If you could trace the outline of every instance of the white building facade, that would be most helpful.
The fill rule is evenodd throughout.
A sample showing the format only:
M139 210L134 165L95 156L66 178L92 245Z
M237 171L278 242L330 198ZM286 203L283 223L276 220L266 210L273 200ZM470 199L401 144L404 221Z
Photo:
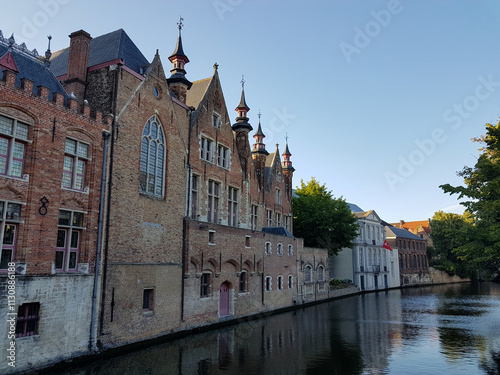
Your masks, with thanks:
M386 235L385 228L380 218L374 210L369 211L353 212L358 218L359 230L359 234L355 241L352 249L342 249L337 256L331 257L331 277L352 280L359 290L374 290L394 288L400 286L398 252L397 248L391 249L386 242Z

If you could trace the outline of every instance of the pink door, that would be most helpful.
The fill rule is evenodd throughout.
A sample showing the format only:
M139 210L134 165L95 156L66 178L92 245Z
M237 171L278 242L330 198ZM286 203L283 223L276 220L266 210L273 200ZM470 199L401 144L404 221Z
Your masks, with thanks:
M224 316L229 315L229 286L227 283L223 283L220 288L220 317Z

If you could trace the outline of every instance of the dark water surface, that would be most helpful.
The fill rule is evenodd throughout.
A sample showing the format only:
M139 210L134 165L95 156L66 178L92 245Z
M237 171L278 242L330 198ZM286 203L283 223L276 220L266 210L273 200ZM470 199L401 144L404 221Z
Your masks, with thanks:
M500 284L483 283L479 285L459 284L397 290L354 296L212 331L198 334L101 361L93 361L87 365L51 374L102 375L128 374L141 375L178 374L212 375L217 374L284 374L336 374L340 375L359 374L500 374Z

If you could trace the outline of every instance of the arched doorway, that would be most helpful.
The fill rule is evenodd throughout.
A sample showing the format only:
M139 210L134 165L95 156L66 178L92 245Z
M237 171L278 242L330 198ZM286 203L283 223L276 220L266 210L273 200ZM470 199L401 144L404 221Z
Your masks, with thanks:
M229 315L229 293L230 287L229 283L225 282L221 285L220 290L219 302L220 306L219 311L220 311L219 316L221 317Z

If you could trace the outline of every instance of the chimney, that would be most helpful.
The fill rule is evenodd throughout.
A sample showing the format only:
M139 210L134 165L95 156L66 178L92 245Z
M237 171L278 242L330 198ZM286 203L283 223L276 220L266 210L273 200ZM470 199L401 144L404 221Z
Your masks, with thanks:
M91 36L83 30L79 30L69 35L70 39L69 55L68 62L67 77L63 84L67 92L73 92L77 98L79 103L83 104L87 73Z
M403 228L405 222L403 221L405 220L400 220L400 228Z

